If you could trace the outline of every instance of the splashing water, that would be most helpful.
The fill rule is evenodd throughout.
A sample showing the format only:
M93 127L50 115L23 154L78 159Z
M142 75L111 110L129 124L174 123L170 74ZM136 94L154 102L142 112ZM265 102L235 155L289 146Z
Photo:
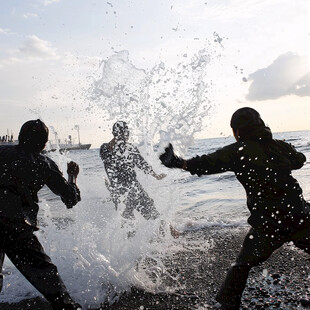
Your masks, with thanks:
M201 131L203 121L211 107L211 86L207 81L207 71L211 58L206 49L202 49L187 64L181 63L175 68L166 68L164 63L161 63L148 72L137 68L129 61L129 53L125 51L118 52L103 63L102 77L94 82L90 92L92 101L90 108L96 107L108 113L108 118L116 120L122 119L128 121L132 134L132 140L140 145L148 145L151 149L153 144L159 140L161 146L173 142L184 155L189 145L193 144L195 133Z
M120 211L115 211L114 205L109 199L109 193L104 184L105 172L97 150L82 153L58 154L50 155L65 172L67 161L74 160L81 164L81 170L78 180L82 195L82 201L71 210L65 211L60 199L55 199L48 190L43 189L41 196L41 230L38 234L39 239L57 267L70 293L81 304L95 307L107 300L111 302L115 301L120 293L127 290L134 285L151 291L166 290L174 290L177 286L177 279L173 279L176 287L163 286L161 275L166 272L161 259L171 248L172 238L167 227L173 220L173 216L179 205L182 195L173 183L180 178L180 171L169 171L169 175L162 181L158 181L138 171L136 176L146 191L154 199L155 205L161 216L155 220L145 220L140 213L135 212L135 237L127 238L128 230L121 228L123 221ZM130 129L130 142L137 144L143 156L152 166L157 173L164 169L159 163L158 154L154 152L154 145L159 144L158 152L161 152L168 142L172 143L181 154L185 154L189 146L193 144L195 134L201 130L203 123L211 108L211 96L212 84L208 82L207 71L213 58L205 49L200 51L186 63L180 63L174 68L166 68L162 62L149 71L136 68L129 60L129 54L126 50L116 53L103 63L101 79L95 79L89 92L90 104L88 110L97 110L100 115L111 121L126 120ZM21 299L32 297L38 294L18 273L10 263L6 261L6 286L1 294L1 300L15 302ZM164 235L158 233L161 221L166 221L166 231Z
M103 62L101 78L94 81L93 86L90 90L91 102L90 109L95 108L107 114L107 119L115 121L124 119L130 127L130 141L138 145L141 152L152 165L155 171L162 169L158 159L158 153L154 153L154 144L159 143L159 153L166 146L168 142L172 142L181 153L185 154L188 148L194 141L194 135L201 130L203 122L211 107L210 95L211 87L207 81L207 70L212 58L205 48L192 57L187 64L181 63L175 68L166 68L163 62L148 71L139 69L129 61L129 53L125 51L118 52L111 56L107 61ZM181 173L177 171L169 172L170 176L160 182L154 182L142 173L138 173L138 178L145 189L155 201L155 206L162 215L158 221L146 221L140 214L136 213L136 234L134 238L126 240L126 231L119 229L122 220L118 211L114 216L116 220L106 228L107 239L113 245L109 252L111 258L108 262L115 272L110 280L114 285L122 279L123 286L117 289L125 289L131 285L135 285L152 290L164 289L159 276L154 284L145 274L140 274L138 260L142 257L151 258L155 263L152 270L164 270L161 260L161 255L168 250L168 237L158 243L149 241L158 233L159 222L163 219L167 222L173 222L173 214L180 204L181 193L172 186L172 179Z

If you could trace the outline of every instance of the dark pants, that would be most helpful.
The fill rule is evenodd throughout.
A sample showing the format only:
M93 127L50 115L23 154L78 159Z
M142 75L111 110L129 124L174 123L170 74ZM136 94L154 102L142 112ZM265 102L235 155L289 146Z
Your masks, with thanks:
M221 287L216 297L216 300L223 305L225 305L238 308L240 306L242 294L245 288L249 272L251 268L258 265L268 259L275 250L282 246L285 242L293 241L296 246L310 254L310 225L298 231L280 235L279 232L271 231L267 232L251 228L244 240L242 248L240 251L235 263L231 266Z
M11 225L5 225L0 223L0 292L2 287L2 273L1 275L4 258L6 254L11 261L25 277L52 305L53 309L64 309L66 304L70 304L72 300L69 295L63 282L58 274L57 267L52 263L50 258L44 251L42 246L30 227L18 225L14 227Z
M160 216L159 212L155 209L154 201L147 193L143 188L140 183L137 182L129 191L125 200L125 209L122 215L124 218L134 220L134 209L141 213L143 217L147 220L154 220Z

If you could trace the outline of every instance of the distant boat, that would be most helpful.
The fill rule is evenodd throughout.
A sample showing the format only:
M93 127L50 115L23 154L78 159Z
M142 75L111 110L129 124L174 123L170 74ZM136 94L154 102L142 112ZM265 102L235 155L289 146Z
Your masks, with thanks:
M4 141L0 140L0 145L17 145L18 144L18 140L10 141Z
M58 152L63 152L73 150L88 150L91 146L91 144L71 144L67 143L69 144L61 144L55 145L57 144L53 144L47 145L49 146L45 148L45 151L49 152L60 151Z
M78 133L78 143L74 144L73 142L72 144L72 138L70 134L66 140L65 138L65 143L61 143L60 139L58 139L58 136L57 132L54 132L56 144L49 141L48 142L45 149L43 150L46 152L51 152L58 151L62 153L63 152L73 150L88 150L91 146L91 144L82 144L80 141L79 125L75 125L74 129L76 129Z
M58 135L57 132L54 132L55 136L55 139L57 143L53 143L50 141L48 141L44 150L43 149L43 153L56 151L63 152L73 150L86 150L90 149L91 145L92 144L82 144L80 141L79 126L75 124L75 129L77 130L78 134L78 143L72 143L72 139L70 134L66 140L65 138L65 143L61 143L60 139L58 139ZM7 132L7 135L1 136L0 137L0 145L18 145L18 140L14 140L13 138L13 134L9 135Z
M7 134L3 136L0 136L0 145L16 145L18 144L18 140L14 140L12 131L11 130L11 135L9 134L9 130L7 130Z

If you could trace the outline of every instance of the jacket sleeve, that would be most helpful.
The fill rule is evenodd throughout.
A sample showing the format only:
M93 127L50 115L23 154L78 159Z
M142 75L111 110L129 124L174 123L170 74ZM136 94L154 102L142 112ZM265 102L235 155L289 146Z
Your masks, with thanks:
M78 203L81 199L80 195L80 191L76 184L70 183L64 178L62 173L59 169L56 163L50 159L49 159L47 163L46 180L46 184L52 191L52 192L61 197L61 199L67 208L71 208Z
M151 174L155 173L151 166L148 164L141 154L137 147L134 147L133 153L134 155L134 162L136 166L147 174Z
M289 152L291 165L291 169L293 170L300 169L304 164L306 162L306 158L304 154L300 152L297 151L293 145L289 144L286 145L290 148Z
M187 160L187 170L192 174L196 174L199 176L206 174L212 174L221 173L227 171L233 171L234 169L235 162L234 158L237 150L235 149L234 145L229 145L227 146L207 155L197 156L191 159Z

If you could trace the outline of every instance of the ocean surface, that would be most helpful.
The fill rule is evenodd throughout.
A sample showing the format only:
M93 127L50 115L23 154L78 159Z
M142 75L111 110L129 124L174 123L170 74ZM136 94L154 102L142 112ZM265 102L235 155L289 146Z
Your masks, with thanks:
M46 187L39 192L40 205L39 220L41 229L37 234L45 249L59 269L60 274L73 297L84 306L98 306L105 300L113 302L119 293L128 290L132 285L151 291L172 291L177 288L163 286L160 275L165 272L162 262L162 258L182 248L198 248L207 252L211 245L207 243L200 244L195 240L174 239L169 232L170 224L181 232L188 230L196 230L209 226L225 227L230 226L246 226L249 213L246 206L245 192L232 173L228 172L209 176L197 177L178 169L168 169L161 165L158 159L161 149L154 153L144 152L142 147L141 152L157 173L167 173L166 179L159 181L137 170L138 178L145 189L154 200L156 207L161 214L160 220L147 221L137 212L134 226L137 234L132 238L127 238L127 228L120 216L121 208L116 210L109 197L109 193L105 186L105 171L97 148L86 151L73 151L65 154L51 153L50 155L65 172L68 160L73 160L80 164L80 174L77 181L81 191L82 201L72 209L67 210L60 200ZM3 290L0 296L1 302L15 302L40 295L22 276L6 257L4 269L5 278ZM307 162L302 169L293 172L294 177L301 183L306 201L310 199L310 131L275 133L274 138L282 139L292 144L307 156ZM211 139L197 140L187 151L185 158L212 152L223 146L235 142L231 136ZM151 259L157 263L149 268L145 268L145 258ZM159 227L164 220L166 230L164 234L159 233ZM154 282L154 272L158 278Z

